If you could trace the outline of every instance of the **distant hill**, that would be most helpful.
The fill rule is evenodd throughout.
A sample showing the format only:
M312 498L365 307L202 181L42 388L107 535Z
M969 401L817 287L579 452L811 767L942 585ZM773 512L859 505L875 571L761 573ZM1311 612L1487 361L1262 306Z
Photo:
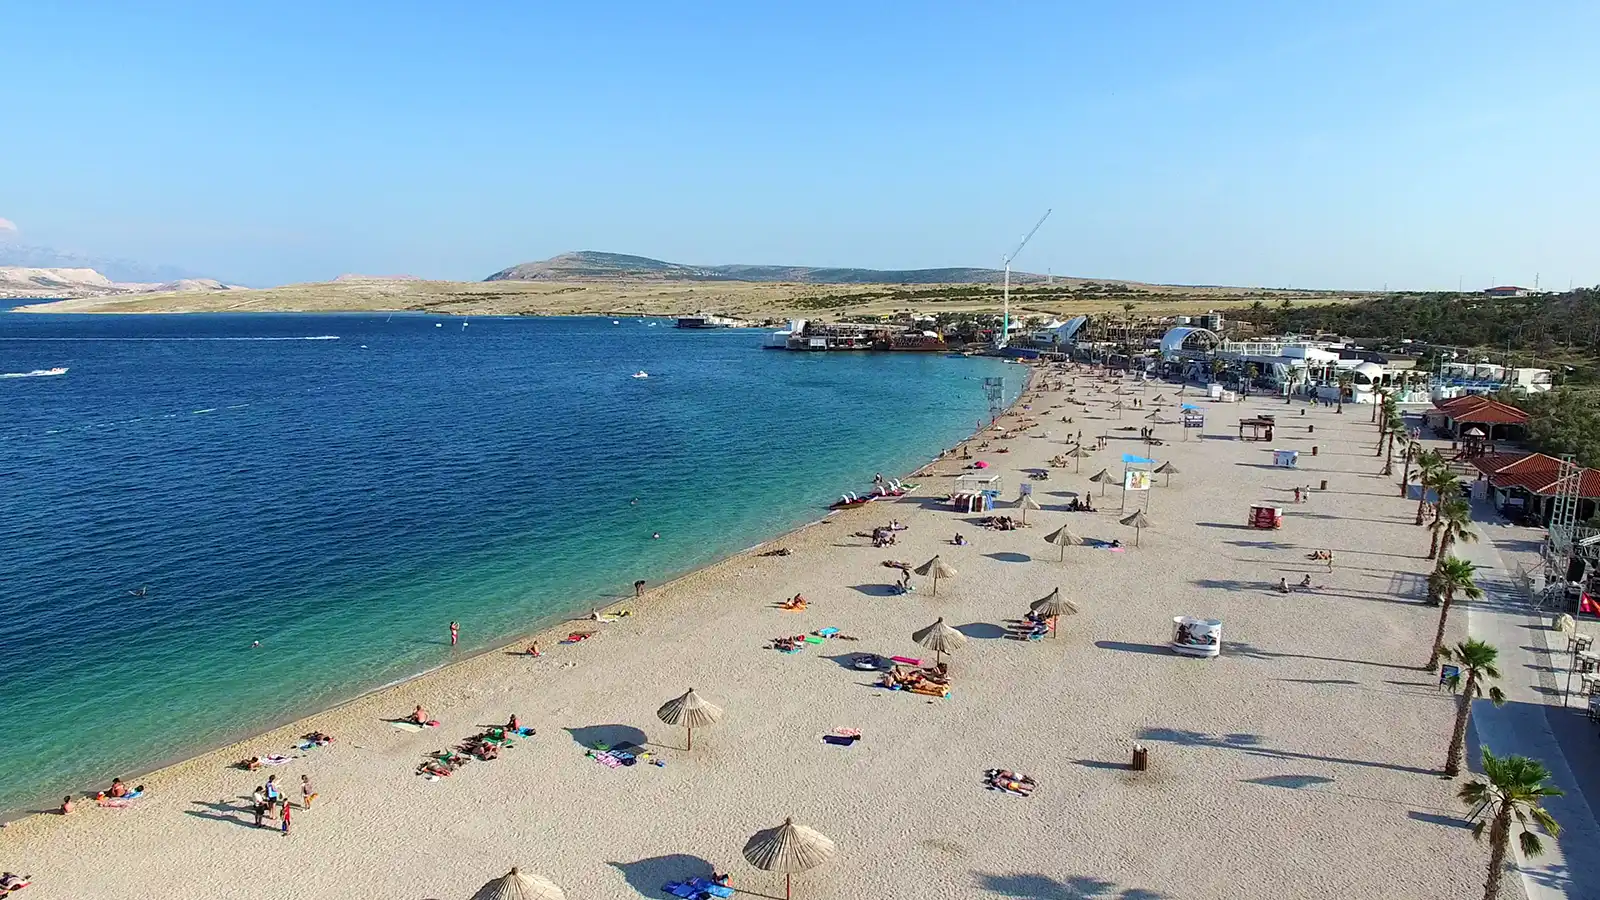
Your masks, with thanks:
M41 297L60 298L100 297L142 293L205 292L227 291L235 288L212 279L180 279L162 282L124 282L114 281L93 268L83 268L0 266L0 297L19 298Z
M639 256L591 251L580 251L561 254L546 260L515 265L489 276L485 281L576 281L621 279L672 281L721 281L826 284L988 284L1003 281L1003 271L995 269L961 267L903 270L753 265L696 266L669 262ZM1014 284L1044 283L1047 276L1013 271L1010 278Z
M166 265L150 265L125 259L94 256L42 246L0 240L0 267L17 267L39 269L91 269L105 276L109 281L123 283L162 283L199 279L197 274L178 267Z

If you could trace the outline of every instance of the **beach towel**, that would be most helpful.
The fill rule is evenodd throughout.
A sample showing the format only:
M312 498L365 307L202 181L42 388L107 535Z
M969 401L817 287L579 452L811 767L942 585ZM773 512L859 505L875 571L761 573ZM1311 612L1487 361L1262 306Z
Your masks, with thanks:
M834 627L828 627L817 630L816 634L825 638L830 637L839 633L839 629Z
M690 886L714 897L727 898L734 896L735 891L732 887L723 885L703 877L697 877L690 882Z
M515 731L516 736L529 737L535 735L535 728L526 726L520 728Z
M624 764L608 751L600 751L592 754L592 757L598 762L612 769L620 767Z
M259 760L263 765L272 766L280 766L285 765L292 761L293 757L273 754L263 757Z
M619 621L620 617L616 615L601 615L594 618L593 621L604 623L613 623Z
M700 897L703 892L688 883L672 881L661 886L663 891L677 897L684 898L684 900L695 900Z
M815 644L821 644L825 643L825 638L815 635L807 635L804 639L806 643Z
M860 739L859 736L846 736L829 734L822 736L822 742L833 745L848 747L853 745L856 741Z

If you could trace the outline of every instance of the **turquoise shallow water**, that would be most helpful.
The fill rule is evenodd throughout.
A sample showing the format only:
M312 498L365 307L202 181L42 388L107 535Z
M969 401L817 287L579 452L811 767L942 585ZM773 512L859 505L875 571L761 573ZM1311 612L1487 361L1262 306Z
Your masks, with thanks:
M57 316L0 313L0 376L69 366L68 375L0 379L0 692L0 809L17 809L234 738L449 661L447 622L463 623L462 653L495 645L630 589L631 580L680 574L820 516L842 489L867 487L874 472L905 473L968 434L987 408L981 378L1005 374L1008 400L1021 386L1021 370L992 360L922 355L797 354L762 351L752 331L687 332L632 319L445 319L416 315Z

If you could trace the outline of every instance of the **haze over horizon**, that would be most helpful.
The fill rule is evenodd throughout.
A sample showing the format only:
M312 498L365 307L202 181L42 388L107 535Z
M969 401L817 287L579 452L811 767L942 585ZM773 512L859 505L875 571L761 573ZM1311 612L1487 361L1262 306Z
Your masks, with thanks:
M758 264L877 268L996 267L1048 206L1056 211L1015 266L1026 271L1150 282L1343 289L1477 289L1493 283L1600 284L1592 210L1600 199L1592 149L1600 135L1600 73L1588 61L1600 7L1569 1L1523 7L1477 2L1356 2L1318 10L1230 0L1200 7L1168 1L1129 10L1074 4L808 6L789 10L714 4L685 12L634 2L534 10L505 3L458 10L401 2L374 14L295 2L256 9L179 6L152 12L109 4L20 5L8 11L9 131L0 181L0 239L160 264L251 286L328 279L348 271L476 281L508 266L587 248L699 265Z

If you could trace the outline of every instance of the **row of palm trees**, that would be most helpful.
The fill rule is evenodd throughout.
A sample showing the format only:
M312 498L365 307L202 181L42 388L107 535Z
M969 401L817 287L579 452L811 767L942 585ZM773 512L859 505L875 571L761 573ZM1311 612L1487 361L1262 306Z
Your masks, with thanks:
M1486 696L1496 707L1506 702L1504 692L1493 683L1500 679L1497 648L1483 641L1469 638L1449 647L1444 644L1449 615L1456 597L1477 601L1485 595L1476 582L1477 566L1450 553L1456 544L1475 541L1478 535L1471 528L1471 507L1462 494L1459 479L1442 455L1412 440L1396 403L1385 395L1373 414L1380 427L1377 454L1385 457L1382 475L1391 475L1395 449L1399 450L1405 465L1399 487L1404 498L1414 481L1420 487L1415 525L1424 525L1430 493L1434 498L1428 559L1436 560L1428 579L1428 603L1440 606L1439 620L1425 669L1436 672L1442 662L1455 667L1441 682L1456 695L1456 715L1443 771L1450 778L1460 774L1473 701ZM1537 857L1544 849L1539 836L1525 827L1530 819L1555 838L1561 826L1542 806L1543 800L1563 793L1547 783L1551 774L1540 761L1516 755L1497 757L1486 746L1482 752L1483 779L1461 786L1458 797L1485 817L1474 826L1475 838L1488 837L1491 853L1483 900L1498 899L1514 821L1523 826L1517 837L1524 856Z

